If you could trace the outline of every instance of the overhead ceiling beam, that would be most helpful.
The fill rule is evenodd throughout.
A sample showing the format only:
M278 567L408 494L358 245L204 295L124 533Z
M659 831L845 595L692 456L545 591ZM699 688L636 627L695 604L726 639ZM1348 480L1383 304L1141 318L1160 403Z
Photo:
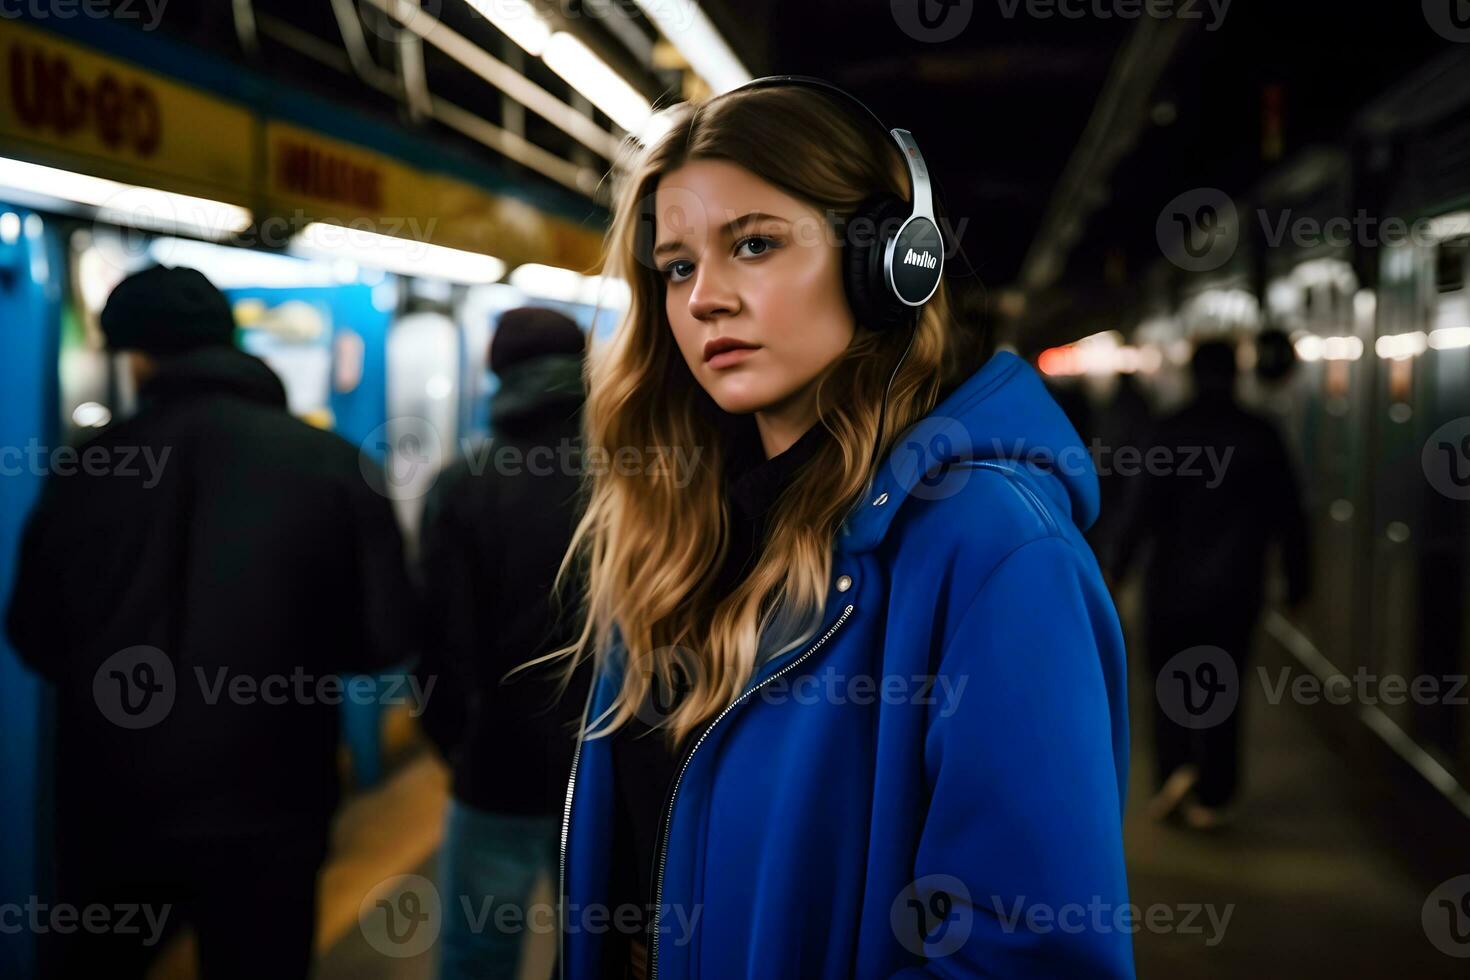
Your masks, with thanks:
M1022 264L1019 287L1029 295L1055 284L1065 268L1069 253L1085 228L1090 215L1103 203L1114 169L1135 143L1149 119L1149 107L1159 80L1197 21L1174 17L1145 17L1136 25L1116 57L1090 117L1058 181L1042 221Z

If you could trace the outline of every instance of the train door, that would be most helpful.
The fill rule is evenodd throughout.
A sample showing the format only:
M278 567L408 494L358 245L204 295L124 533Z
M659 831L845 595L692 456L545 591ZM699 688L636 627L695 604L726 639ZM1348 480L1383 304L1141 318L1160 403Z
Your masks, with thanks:
M64 276L63 259L55 234L36 213L0 203L0 391L4 391L5 409L0 414L0 580L0 608L7 606L14 583L16 553L24 520L42 487L47 448L56 445L59 434L56 362L61 328ZM0 631L0 733L6 760L0 771L0 901L24 903L25 897L39 894L46 871L38 856L46 852L38 814L43 796L42 761L48 751L43 734L44 690L38 678L23 667ZM0 929L0 976L29 976L35 973L33 934L26 930Z

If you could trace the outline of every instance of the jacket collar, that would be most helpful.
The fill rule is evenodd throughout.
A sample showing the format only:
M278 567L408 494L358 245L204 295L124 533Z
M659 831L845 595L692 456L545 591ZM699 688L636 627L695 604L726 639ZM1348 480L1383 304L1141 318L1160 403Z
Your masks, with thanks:
M1034 369L1017 355L1002 350L938 404L935 409L900 438L874 476L870 490L841 526L836 543L837 550L854 555L877 549L902 506L911 496L938 497L944 495L942 470L957 463L993 460L1012 468L1023 466L1037 476L1039 485L1064 514L1085 531L1097 517L1099 494L1095 468L1077 433ZM922 480L924 493L915 493Z

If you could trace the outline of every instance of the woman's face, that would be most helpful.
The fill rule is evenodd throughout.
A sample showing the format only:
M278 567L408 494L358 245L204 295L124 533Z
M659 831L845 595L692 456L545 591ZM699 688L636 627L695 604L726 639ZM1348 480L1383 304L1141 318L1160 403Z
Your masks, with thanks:
M843 290L839 247L830 234L821 212L770 184L739 165L723 160L695 160L661 177L655 194L654 264L666 285L666 313L678 346L693 375L723 410L737 414L760 412L797 436L816 420L813 384L850 344L855 327ZM755 346L755 350L706 360L706 342L729 337Z

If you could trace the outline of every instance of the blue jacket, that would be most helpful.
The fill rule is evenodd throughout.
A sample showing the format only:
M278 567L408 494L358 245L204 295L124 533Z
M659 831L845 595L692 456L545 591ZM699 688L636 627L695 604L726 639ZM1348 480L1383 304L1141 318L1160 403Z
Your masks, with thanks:
M869 501L847 520L833 544L833 567L822 627L809 643L769 662L687 754L667 810L656 884L658 932L649 947L651 976L708 980L915 977L1132 978L1132 931L1121 836L1128 753L1125 652L1117 615L1082 532L1098 516L1097 474L1075 431L1029 364L1000 352L915 426L878 472ZM576 980L598 978L602 938L621 918L605 906L613 799L608 739L581 742L569 783L562 837L562 970ZM593 718L616 696L622 649L618 642L588 701Z

